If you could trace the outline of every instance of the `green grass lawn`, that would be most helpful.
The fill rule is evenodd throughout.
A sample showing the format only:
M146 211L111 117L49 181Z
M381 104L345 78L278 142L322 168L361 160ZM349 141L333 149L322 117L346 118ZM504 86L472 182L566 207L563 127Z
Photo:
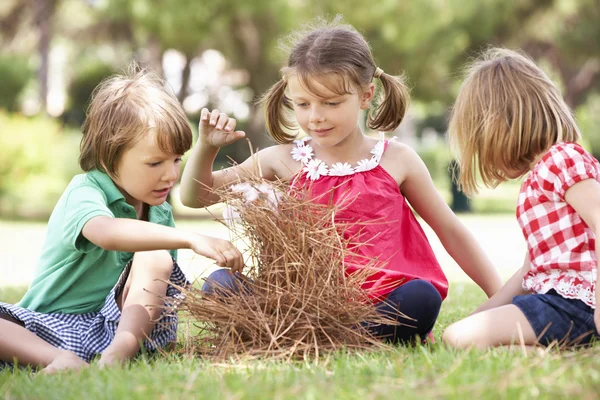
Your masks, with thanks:
M451 286L449 298L445 303L435 329L437 344L412 348L400 347L387 351L338 354L322 359L317 363L260 361L232 362L215 365L201 359L172 355L139 359L123 369L100 370L95 366L81 372L70 372L52 376L36 375L26 371L0 372L0 399L183 399L192 398L231 399L265 398L288 399L375 399L468 398L472 399L571 398L598 398L600 394L600 346L577 352L550 352L546 355L524 356L519 353L497 349L488 351L456 351L447 349L440 344L441 333L448 324L466 315L485 298L483 293L473 284L456 284ZM9 301L17 301L25 289L0 289L0 297Z

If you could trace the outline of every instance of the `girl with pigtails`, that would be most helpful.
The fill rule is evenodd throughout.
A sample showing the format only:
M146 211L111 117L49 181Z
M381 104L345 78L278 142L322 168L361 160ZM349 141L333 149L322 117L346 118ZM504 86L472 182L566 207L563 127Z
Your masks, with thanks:
M466 273L491 297L500 287L501 280L475 239L459 221L436 190L426 167L416 152L406 145L385 138L383 132L392 131L401 123L409 102L409 92L402 78L385 73L374 61L369 45L355 29L337 21L310 28L306 33L294 36L287 64L281 71L282 77L263 97L268 132L280 144L258 151L257 156L264 179L288 181L291 190L307 194L314 202L337 205L336 221L345 223L344 238L358 239L353 251L356 255L343 260L348 275L368 265L373 271L363 286L380 312L397 320L401 325L375 325L370 327L373 334L393 343L412 342L418 337L422 339L431 333L448 289L448 282L419 223L408 204L432 227L446 249ZM217 110L203 109L201 114L199 139L184 170L181 188L181 201L189 207L202 207L220 201L214 190L248 179L253 175L253 159L220 171L213 171L213 163L220 148L244 137L244 132L235 130L236 121ZM364 135L359 123L361 111L369 110L375 95L375 81L383 88L376 109L368 115L367 128L382 132L379 139ZM204 287L235 287L240 280L228 270L218 270L208 277ZM296 138L301 129L307 137Z

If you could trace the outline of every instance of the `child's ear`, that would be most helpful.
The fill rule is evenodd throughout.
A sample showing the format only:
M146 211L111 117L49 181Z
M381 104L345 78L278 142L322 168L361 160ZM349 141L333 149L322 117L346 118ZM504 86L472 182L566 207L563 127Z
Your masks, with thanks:
M365 87L362 94L361 103L361 109L365 110L369 108L370 104L373 99L374 95L374 85L373 83L369 83L369 85Z

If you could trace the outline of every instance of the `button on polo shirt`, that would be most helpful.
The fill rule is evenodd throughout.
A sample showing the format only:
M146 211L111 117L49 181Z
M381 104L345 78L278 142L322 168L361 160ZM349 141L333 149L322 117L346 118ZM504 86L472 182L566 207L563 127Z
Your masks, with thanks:
M125 266L133 258L133 253L125 252L107 251L86 240L81 233L84 225L92 218L99 216L136 219L137 215L133 206L127 204L124 197L107 174L94 169L88 173L75 176L70 183L56 205L49 219L45 242L36 267L35 277L28 290L19 305L34 311L45 313L65 313L80 314L99 311L104 304L106 297L117 282ZM166 202L161 205L150 207L148 217L150 222L166 226L175 227L171 208ZM176 260L177 250L169 251Z

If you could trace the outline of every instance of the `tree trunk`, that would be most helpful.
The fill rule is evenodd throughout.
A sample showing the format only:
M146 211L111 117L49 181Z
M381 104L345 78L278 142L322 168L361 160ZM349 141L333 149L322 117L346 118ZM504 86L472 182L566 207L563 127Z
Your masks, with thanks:
M38 29L39 35L39 40L38 49L40 57L40 65L38 75L40 86L40 101L42 110L45 114L47 110L48 82L49 60L50 47L52 36L52 23L58 0L34 0L35 14L35 23Z
M156 73L161 76L163 76L162 62L163 60L163 50L160 42L155 35L151 35L148 42L149 56L148 63L151 69Z
M185 65L182 71L181 78L181 87L178 94L178 98L181 104L184 101L188 94L188 88L190 80L191 72L191 63L194 57L192 54L186 54L186 60Z
M237 17L232 19L232 32L237 52L244 60L245 67L248 71L250 78L248 84L253 93L253 99L250 105L250 114L246 130L247 138L251 141L253 148L265 148L275 143L269 137L265 129L263 111L256 103L260 97L277 79L277 69L268 58L268 52L264 50L266 38L270 33L269 25L275 23L270 16L264 16L260 21L247 17ZM241 161L250 154L246 142L241 142L236 143L235 156L236 161Z

